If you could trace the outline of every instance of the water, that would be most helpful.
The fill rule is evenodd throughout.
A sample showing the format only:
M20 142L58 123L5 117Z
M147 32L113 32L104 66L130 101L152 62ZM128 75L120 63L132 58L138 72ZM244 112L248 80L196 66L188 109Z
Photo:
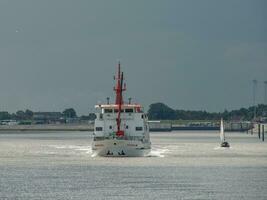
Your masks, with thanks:
M151 133L152 149L150 156L139 158L113 158L93 157L91 149L91 133L85 132L13 132L9 133L0 133L0 200L9 199L105 199L208 199L267 199L267 144L258 140L256 135L249 135L242 133L226 133L227 138L231 145L230 149L219 148L220 141L218 132L187 132Z

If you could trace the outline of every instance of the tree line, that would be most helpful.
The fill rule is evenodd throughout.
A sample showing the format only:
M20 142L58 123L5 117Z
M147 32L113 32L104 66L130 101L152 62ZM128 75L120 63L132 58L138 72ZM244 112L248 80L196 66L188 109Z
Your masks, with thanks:
M247 120L249 121L253 119L254 115L254 107L252 106L248 108L242 108L235 110L229 111L225 110L224 112L217 112L197 111L177 109L177 110L171 108L163 103L154 103L149 106L148 114L149 120L218 120L222 118L226 120ZM24 110L26 111L20 110L15 113L11 113L4 111L0 111L0 120L33 120L34 112L28 109ZM72 108L68 108L61 112L61 116L64 118L78 118L76 111ZM259 104L256 108L256 115L258 116L267 117L267 105ZM94 113L90 113L86 115L79 116L80 119L85 120L94 120L96 116Z
M0 120L33 120L34 114L34 112L28 109L24 110L26 111L20 110L15 113L10 113L6 111L0 111ZM78 117L76 112L75 109L71 108L68 108L66 109L60 113L61 117L64 118L76 118ZM95 115L94 113L90 113L87 115L83 115L79 117L80 119L85 120L93 120L95 119Z
M254 107L252 106L248 108L242 108L235 110L229 111L225 110L224 112L214 112L200 111L182 110L180 109L176 110L169 107L163 103L154 103L150 105L148 112L148 116L150 120L218 120L222 118L226 120L247 120L249 121L253 119L254 115ZM266 117L267 115L267 105L262 104L258 104L256 108L256 116Z

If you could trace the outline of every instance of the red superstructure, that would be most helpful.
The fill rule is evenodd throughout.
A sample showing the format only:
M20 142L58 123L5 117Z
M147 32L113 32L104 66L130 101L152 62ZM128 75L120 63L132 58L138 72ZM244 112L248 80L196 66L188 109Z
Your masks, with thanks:
M123 85L124 78L123 77L123 72L121 72L120 67L120 61L118 64L118 71L116 79L117 81L116 85L114 89L114 90L116 93L115 105L118 105L118 115L116 119L117 125L117 130L116 135L119 136L124 136L124 131L120 129L121 121L121 109L123 102L123 97L122 92L126 90L126 86L125 84Z

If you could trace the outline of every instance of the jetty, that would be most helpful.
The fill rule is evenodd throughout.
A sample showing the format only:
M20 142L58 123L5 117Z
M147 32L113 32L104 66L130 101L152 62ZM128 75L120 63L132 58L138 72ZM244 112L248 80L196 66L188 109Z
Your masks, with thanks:
M172 122L158 121L149 121L149 125L150 131L154 132L159 131L157 132L172 131L201 131L201 130L205 131L220 130L220 126L219 123L205 122L192 122L180 124L173 124ZM253 123L249 122L226 122L225 125L225 131L230 132L245 132L250 130L253 129Z

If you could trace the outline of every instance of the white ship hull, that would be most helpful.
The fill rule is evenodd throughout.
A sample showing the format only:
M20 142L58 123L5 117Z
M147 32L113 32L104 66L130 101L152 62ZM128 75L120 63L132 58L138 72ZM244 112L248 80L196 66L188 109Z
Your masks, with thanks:
M104 139L106 140L98 141L93 141L92 147L93 153L93 155L99 156L114 157L140 157L147 156L150 152L151 148L151 144L149 143L143 143L140 141L121 140L115 139Z

